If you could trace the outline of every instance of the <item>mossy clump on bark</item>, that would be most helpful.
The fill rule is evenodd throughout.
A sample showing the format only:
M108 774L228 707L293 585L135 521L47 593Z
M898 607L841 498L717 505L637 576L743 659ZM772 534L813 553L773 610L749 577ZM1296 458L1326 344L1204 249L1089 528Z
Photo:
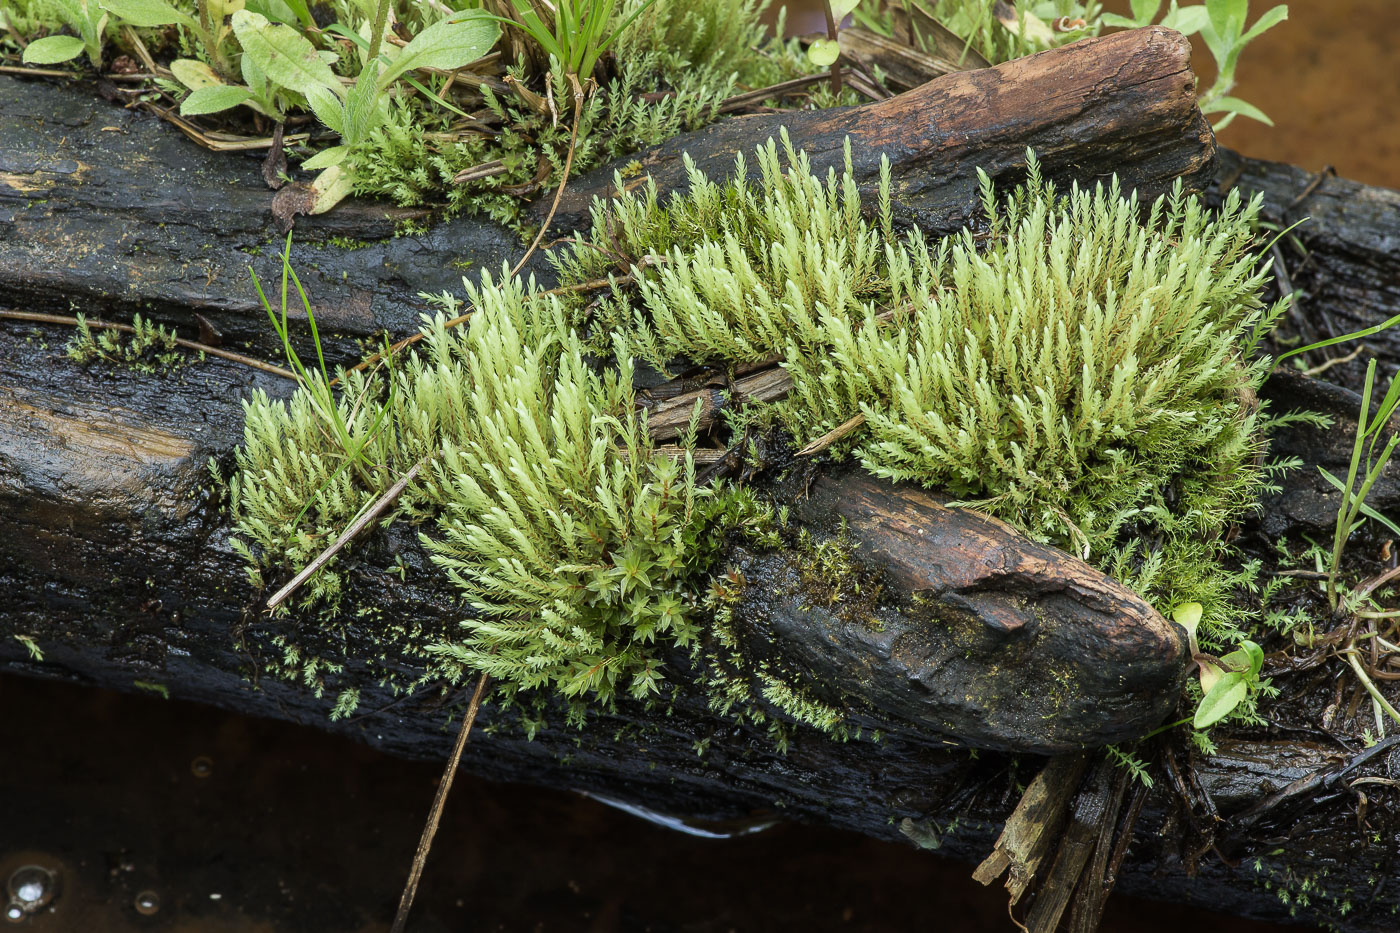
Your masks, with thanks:
M795 383L788 400L739 410L738 426L776 420L803 442L859 415L865 425L842 444L875 474L948 489L1033 536L1072 548L1144 590L1164 610L1182 598L1205 601L1221 639L1231 635L1220 531L1247 513L1266 481L1260 409L1253 393L1268 369L1255 347L1284 306L1262 303L1267 271L1248 251L1257 204L1232 197L1214 217L1180 191L1149 206L1121 196L1116 184L1061 195L1028 164L1029 180L1006 199L984 185L985 229L938 242L894 230L887 177L868 218L850 171L813 174L805 157L770 144L759 150L760 182L712 182L694 172L692 190L665 203L649 188L596 207L592 234L555 260L565 285L616 271L623 258L635 279L597 307L584 296L483 275L466 293L476 312L465 327L428 323L423 348L367 374L349 373L338 405L359 448L346 449L305 387L288 404L254 397L231 491L234 518L253 569L296 569L416 462L425 464L395 512L418 523L431 556L472 609L459 634L431 648L446 677L487 670L509 691L555 690L575 699L656 695L666 654L705 635L708 595L724 571L715 561L727 532L771 528L775 515L746 489L699 484L686 436L677 455L652 443L633 386L634 357L664 368L676 358L731 365L779 357ZM335 598L334 565L308 599Z
M983 178L984 229L931 243L916 230L899 236L892 228L887 178L870 220L849 171L817 177L804 156L770 143L759 150L760 181L716 183L693 171L689 195L663 204L653 190L641 190L595 210L595 242L563 262L569 275L596 275L602 247L665 258L634 292L618 293L601 331L620 332L632 352L663 370L676 359L731 366L779 357L795 384L785 402L748 409L777 416L802 444L857 418L864 425L842 445L876 475L951 491L965 505L1001 517L1037 540L1055 543L1119 573L1165 609L1181 598L1207 602L1207 634L1227 634L1226 573L1216 572L1220 535L1252 509L1265 484L1263 416L1255 394L1270 366L1256 347L1287 305L1262 301L1269 267L1249 251L1259 204L1232 193L1216 214L1179 190L1146 206L1111 183L1062 193L1041 178L1032 154L1026 182L1005 198Z

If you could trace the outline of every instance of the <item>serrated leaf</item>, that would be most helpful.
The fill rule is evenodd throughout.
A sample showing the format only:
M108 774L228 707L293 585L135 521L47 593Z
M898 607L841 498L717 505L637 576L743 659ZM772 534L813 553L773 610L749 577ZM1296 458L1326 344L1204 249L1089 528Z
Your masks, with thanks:
M826 38L819 38L812 42L807 51L808 59L816 66L825 68L830 66L836 62L840 55L839 43Z
M499 26L494 22L481 16L468 16L454 20L443 20L423 30L404 47L395 60L378 79L378 87L386 87L398 76L408 70L429 67L445 70L460 68L486 54L499 38Z
M170 63L169 68L177 80L191 90L197 90L201 88L219 86L225 84L221 77L206 63L190 59L176 59Z
M25 49L22 59L23 64L36 64L40 65L53 64L69 61L83 52L85 47L84 42L79 38L68 36L50 36L31 41Z
M203 87L193 90L181 105L180 112L185 117L218 112L236 107L251 98L252 92L244 86L221 85Z
M108 11L130 25L143 28L150 28L174 24L191 25L194 21L189 15L182 12L162 0L99 0L99 6Z
M387 116L386 101L381 98L377 85L378 62L371 62L347 94L344 110L344 126L342 135L346 143L353 145L365 140L383 123Z
M265 17L242 9L233 15L232 20L234 31L244 51L244 57L252 60L269 80L283 87L304 94L314 88L327 88L339 94L341 85L334 73L307 39L291 26L269 23Z
M1248 693L1248 688L1243 674L1229 673L1219 679L1203 698L1196 711L1193 722L1195 729L1205 729L1218 722L1231 712L1244 700Z
M344 106L340 98L326 88L317 87L312 89L305 94L309 105L319 121L325 126L344 137L345 133L345 119Z

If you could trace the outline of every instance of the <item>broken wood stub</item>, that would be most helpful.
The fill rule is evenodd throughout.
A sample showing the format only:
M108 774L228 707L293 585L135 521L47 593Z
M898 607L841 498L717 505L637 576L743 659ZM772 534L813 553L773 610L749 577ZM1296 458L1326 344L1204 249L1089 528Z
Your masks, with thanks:
M848 542L854 558L876 573L861 592L856 580L822 580L819 558L800 554L745 555L737 569L764 584L748 587L734 614L740 638L754 657L798 675L817 699L840 706L865 706L880 716L920 726L978 747L1056 754L1139 737L1165 719L1177 701L1190 656L1185 632L1124 586L1063 551L1034 543L996 519L947 506L935 495L853 471L820 476L791 510L798 523Z

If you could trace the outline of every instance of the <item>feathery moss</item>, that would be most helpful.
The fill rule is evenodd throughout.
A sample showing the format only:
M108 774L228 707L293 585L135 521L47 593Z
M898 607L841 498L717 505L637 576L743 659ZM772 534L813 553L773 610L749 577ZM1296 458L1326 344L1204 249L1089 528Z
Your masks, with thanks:
M651 444L633 392L633 358L664 367L679 357L728 365L779 357L795 383L788 400L738 412L739 425L774 420L803 442L859 414L866 425L842 447L877 475L944 488L1036 537L1072 548L1142 591L1165 611L1183 598L1202 601L1216 640L1228 638L1235 615L1226 596L1239 581L1220 569L1222 529L1248 512L1268 477L1261 463L1263 417L1253 394L1267 370L1257 342L1283 308L1259 299L1268 271L1247 250L1258 203L1231 198L1215 217L1179 191L1145 206L1113 185L1059 194L1029 161L1027 182L1005 199L984 183L985 230L935 242L893 229L887 178L869 219L849 170L817 178L804 156L770 143L759 150L760 181L715 183L692 171L692 189L664 204L649 187L597 208L591 239L554 258L564 282L597 278L622 254L634 261L635 284L614 289L597 317L585 319L583 299L485 275L466 292L476 311L468 326L448 331L441 317L427 325L423 348L369 374L349 373L339 403L354 450L342 449L306 387L285 404L254 396L230 491L243 549L256 568L299 566L415 462L427 464L394 512L421 524L424 545L472 610L460 633L431 647L443 676L488 670L509 691L555 690L576 699L655 695L664 659L705 636L724 649L716 559L727 531L772 525L772 514L745 490L700 487L688 452L676 460ZM802 711L790 684L763 682L762 693L800 718L833 729L835 711ZM753 686L712 670L725 697L752 700ZM336 599L335 564L308 590L308 600Z
M1269 269L1247 251L1260 203L1231 196L1216 215L1179 190L1144 206L1113 183L1059 194L1028 157L1028 180L1004 200L983 177L986 230L928 243L917 231L896 237L890 221L888 177L882 179L875 220L866 219L850 170L817 178L804 155L769 144L759 150L760 180L713 183L692 168L690 194L663 204L649 188L595 209L595 227L608 237L559 260L565 278L598 274L600 246L665 258L632 293L617 292L599 331L620 333L631 353L662 369L676 359L733 365L778 357L794 381L793 393L775 409L799 442L814 439L859 415L865 426L846 445L874 475L949 490L967 505L1003 518L1036 539L1058 544L1116 571L1167 607L1188 590L1211 590L1221 532L1249 512L1266 482L1262 417L1255 393L1269 367L1255 348L1286 306L1261 301ZM1203 599L1218 606L1215 632L1223 635L1223 590Z

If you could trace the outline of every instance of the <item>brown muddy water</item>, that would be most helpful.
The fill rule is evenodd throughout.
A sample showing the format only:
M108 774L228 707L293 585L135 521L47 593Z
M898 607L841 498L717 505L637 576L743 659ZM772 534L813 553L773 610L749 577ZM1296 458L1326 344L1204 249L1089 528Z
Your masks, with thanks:
M93 933L163 930L172 933L371 933L386 930L439 774L438 765L397 760L315 730L242 717L198 705L4 677L0 681L0 885L21 865L35 863L59 872L53 908L14 925L16 930ZM1011 931L1001 892L971 882L968 865L842 832L788 825L732 839L701 839L663 829L579 795L458 777L409 928L416 931L809 931ZM1370 183L1400 188L1400 4L1392 0L1294 0L1291 18L1245 53L1236 94L1262 106L1278 123L1273 129L1241 119L1221 134L1221 142L1249 154L1337 172ZM1185 906L1115 898L1103 926L1105 933L1169 931L1256 933L1282 928L1211 915ZM1209 81L1209 56L1198 49L1197 67Z

